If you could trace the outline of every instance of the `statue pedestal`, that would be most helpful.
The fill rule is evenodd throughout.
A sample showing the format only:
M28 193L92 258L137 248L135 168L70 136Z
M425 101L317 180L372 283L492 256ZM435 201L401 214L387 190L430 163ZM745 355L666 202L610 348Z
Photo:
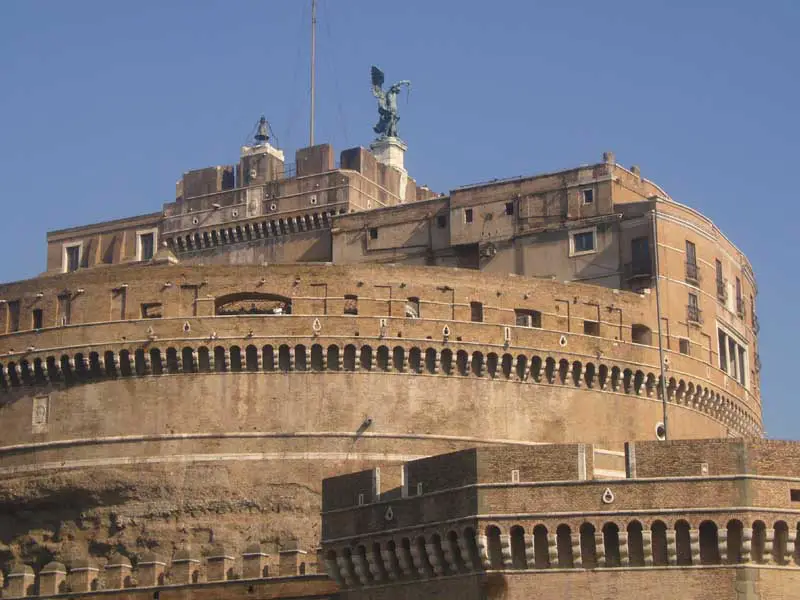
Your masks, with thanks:
M404 156L408 146L399 138L395 137L384 137L374 141L369 147L378 162L394 169L400 172L400 179L398 193L399 196L398 203L405 203L405 195L408 178L408 173L404 166Z
M404 155L407 149L407 145L399 138L395 137L384 137L374 141L374 142L369 146L377 161L385 165L404 171Z

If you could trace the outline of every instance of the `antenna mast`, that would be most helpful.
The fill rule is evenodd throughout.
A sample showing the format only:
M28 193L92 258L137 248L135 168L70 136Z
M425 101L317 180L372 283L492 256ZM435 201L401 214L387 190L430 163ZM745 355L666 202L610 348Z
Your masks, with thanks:
M311 7L311 71L310 76L311 80L310 119L310 146L315 145L315 94L316 90L315 75L316 43L316 10L317 4L316 0L312 0Z

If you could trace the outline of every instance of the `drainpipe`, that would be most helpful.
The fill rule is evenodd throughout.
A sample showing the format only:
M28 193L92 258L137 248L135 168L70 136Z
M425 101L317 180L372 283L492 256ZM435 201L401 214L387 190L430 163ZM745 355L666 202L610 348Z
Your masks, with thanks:
M662 334L662 319L660 289L660 275L659 252L657 224L657 204L658 200L656 198L651 212L655 253L655 284L656 302L658 326L658 346L660 370L660 386L662 398L662 409L663 415L662 420L664 427L664 440L669 439L669 431L667 417L667 395L665 371L665 361Z

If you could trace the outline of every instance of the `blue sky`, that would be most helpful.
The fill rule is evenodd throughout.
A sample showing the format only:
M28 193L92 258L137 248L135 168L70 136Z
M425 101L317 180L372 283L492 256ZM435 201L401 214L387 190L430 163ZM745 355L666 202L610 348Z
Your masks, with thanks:
M619 0L613 3L581 0L563 2L448 0L319 0L317 141L330 141L337 150L370 142L376 112L369 88L369 65L380 64L390 80L412 79L411 97L401 99L400 133L410 145L406 163L416 180L442 192L468 182L544 171L599 161L603 150L612 150L623 165L637 164L676 199L706 213L751 259L758 279L764 411L769 436L799 439L800 405L791 377L796 363L800 286L795 171L800 163L799 1ZM1 0L0 5L0 164L3 168L0 281L31 277L44 270L46 230L158 210L174 197L174 183L186 169L235 162L238 149L263 111L271 121L280 145L290 153L307 144L309 3L305 0L69 0Z

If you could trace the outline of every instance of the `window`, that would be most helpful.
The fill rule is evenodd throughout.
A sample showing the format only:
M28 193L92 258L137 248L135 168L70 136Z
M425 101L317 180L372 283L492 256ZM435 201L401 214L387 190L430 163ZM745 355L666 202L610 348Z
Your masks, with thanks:
M600 326L599 322L595 321L588 320L584 320L583 325L583 331L585 335L598 336L600 335Z
M163 310L162 303L141 303L141 318L145 319L154 318L161 318L163 315Z
M700 323L700 312L697 294L693 293L688 293L687 317L688 321L696 323Z
M582 189L583 204L593 204L593 189L584 189L583 191Z
M791 489L790 492L790 498L792 502L800 502L800 489Z
M748 373L747 354L746 348L738 339L720 327L718 327L718 341L719 363L720 369L744 386L748 385L747 384L746 374Z
M436 224L438 228L445 228L447 225L447 220L446 216L442 215L440 215L436 217Z
M63 294L58 297L58 321L60 325L65 326L70 324L71 318L71 296L68 294Z
M699 277L697 261L696 248L695 244L687 239L686 241L686 277L687 281L695 283L699 282Z
M378 239L378 229L376 228L370 228L369 231L369 238L372 240Z
M483 305L481 302L474 301L470 302L471 320L473 322L483 322L484 317L483 312Z
M154 254L154 233L148 233L139 235L139 260L145 261L153 259Z
M690 355L690 340L683 338L679 340L679 353L686 355Z
M515 323L517 326L528 327L541 328L541 314L539 311L528 309L515 309Z
M20 300L15 300L13 301L9 301L7 305L8 307L8 332L14 332L19 331L20 321L19 323L20 313Z
M32 329L43 329L43 309L38 309L33 309L32 314Z
M473 209L471 208L466 208L464 212L465 219L465 223L472 223L473 221Z
M65 245L63 248L63 272L73 272L78 270L80 266L81 252L82 243L76 243L78 244Z
M736 276L735 283L736 311L739 316L743 318L745 310L744 307L744 303L742 293L742 287L740 278Z
M592 253L596 251L596 231L594 227L590 229L578 230L570 233L570 256Z
M343 314L350 315L358 315L358 295L344 295L344 305Z
M652 345L652 333L650 328L642 324L632 324L632 342L636 344L648 345Z
M409 297L406 302L405 307L405 317L410 318L416 319L420 318L420 301L418 297Z
M722 302L725 302L727 298L727 292L725 287L725 283L723 275L723 269L721 261L717 259L715 262L716 272L716 286L718 299Z
M505 215L513 215L514 213L514 205L513 201L509 202L505 202Z

